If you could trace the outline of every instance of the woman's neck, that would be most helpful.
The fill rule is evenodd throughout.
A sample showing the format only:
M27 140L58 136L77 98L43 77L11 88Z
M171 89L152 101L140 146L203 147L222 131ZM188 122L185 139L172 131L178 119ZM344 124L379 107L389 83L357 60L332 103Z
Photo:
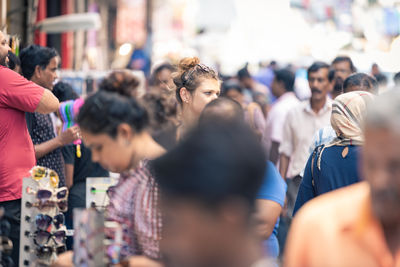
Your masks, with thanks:
M131 146L134 151L136 151L135 155L132 159L132 163L131 168L135 168L141 160L147 159L151 160L156 158L162 155L166 152L164 148L157 143L151 136L148 132L144 132L137 136L135 142L132 142Z

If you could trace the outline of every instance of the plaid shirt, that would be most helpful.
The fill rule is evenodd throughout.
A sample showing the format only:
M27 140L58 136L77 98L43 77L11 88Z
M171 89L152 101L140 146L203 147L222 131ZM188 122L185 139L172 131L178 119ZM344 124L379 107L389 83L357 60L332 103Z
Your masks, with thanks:
M160 259L159 242L161 238L161 226L162 228L161 215L158 205L159 197L159 190L154 178L149 169L149 160L143 160L136 169L122 174L118 183L110 192L110 204L107 209L107 220L115 221L121 224L125 229L123 235L123 239L126 244L121 251L122 258L133 255L143 255L153 259Z

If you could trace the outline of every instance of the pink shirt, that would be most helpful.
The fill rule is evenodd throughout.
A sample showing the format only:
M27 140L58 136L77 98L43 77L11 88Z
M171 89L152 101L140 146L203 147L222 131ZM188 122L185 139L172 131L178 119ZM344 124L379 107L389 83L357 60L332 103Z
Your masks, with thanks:
M45 89L27 80L15 72L0 65L0 202L18 199L22 198L22 179L28 175L28 171L36 164L34 149L31 139L28 132L25 117L25 112L34 112L38 105Z

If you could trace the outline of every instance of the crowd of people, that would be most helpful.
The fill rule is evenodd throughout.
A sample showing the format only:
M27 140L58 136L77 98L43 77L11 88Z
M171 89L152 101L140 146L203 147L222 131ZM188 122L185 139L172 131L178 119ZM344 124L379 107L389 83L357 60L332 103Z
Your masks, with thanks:
M65 225L73 230L73 208L85 208L86 177L108 177L110 172L119 174L118 183L107 191L111 201L105 211L105 219L124 225L120 266L234 267L255 266L400 266L400 90L396 88L389 90L383 89L379 70L369 74L358 72L348 56L338 56L330 64L320 61L313 62L306 70L311 98L302 101L296 94L296 75L292 65L281 68L275 60L257 75L252 75L246 66L233 76L224 76L195 57L182 58L177 64L165 63L155 66L148 80L146 94L138 94L139 80L128 70L114 70L100 83L97 92L87 95L76 119L77 125L61 131L59 103L80 98L69 84L57 80L57 70L60 58L55 49L33 45L24 48L18 57L10 53L6 35L0 32L0 204L5 210L5 217L12 225L10 237L14 245L12 257L18 267L22 180L33 166L38 165L55 170L60 178L60 186L67 186L70 191ZM67 239L68 252L60 254L53 266L73 266L73 243ZM73 141L83 139L79 153ZM400 74L395 74L394 83L399 84Z

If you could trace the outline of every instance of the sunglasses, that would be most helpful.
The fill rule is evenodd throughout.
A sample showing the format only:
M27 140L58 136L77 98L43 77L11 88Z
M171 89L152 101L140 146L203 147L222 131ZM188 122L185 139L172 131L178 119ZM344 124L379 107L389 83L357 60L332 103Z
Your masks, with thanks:
M35 203L27 202L25 204L26 208L30 208L34 207L39 209L40 210L46 210L46 208L51 208L55 206L57 206L61 212L66 212L68 209L68 204L67 200L61 200L59 201L53 201L39 202Z
M36 166L32 168L30 172L32 177L35 181L38 181L46 177L48 177L52 186L52 187L56 188L58 186L59 182L59 177L57 173L53 170L40 166Z
M11 254L12 250L13 250L13 244L11 240L8 237L0 236L0 252L4 253L5 254ZM1 257L0 259L1 261Z
M68 196L68 188L66 187L62 187L54 190L45 188L40 188L36 191L29 187L27 189L27 193L30 194L35 194L37 199L42 202L45 202L50 200L54 197L58 200L63 200L67 198Z
M66 230L64 229L60 230L58 230L53 233L47 232L49 231L37 230L33 235L33 239L35 244L39 246L42 246L47 245L48 242L52 239L54 240L57 245L63 245L64 241L66 238Z
M59 229L63 224L64 226L65 219L64 214L60 213L52 217L46 214L38 214L35 218L35 222L37 229L45 231L47 231L50 225L51 225L53 222L57 229ZM25 218L27 222L30 222L30 218L29 216L25 216L27 217Z

